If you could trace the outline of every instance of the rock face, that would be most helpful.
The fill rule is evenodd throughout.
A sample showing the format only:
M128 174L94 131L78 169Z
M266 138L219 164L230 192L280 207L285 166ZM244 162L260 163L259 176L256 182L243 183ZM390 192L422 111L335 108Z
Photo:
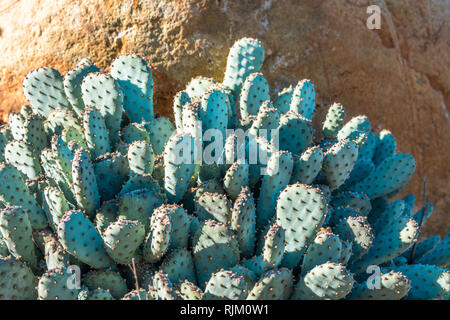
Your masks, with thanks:
M5 115L25 102L21 84L26 73L39 66L50 65L66 73L81 57L89 57L105 71L116 56L125 53L136 53L145 57L152 67L155 81L156 111L167 116L171 113L172 97L195 75L210 76L222 81L228 50L234 41L244 36L256 37L263 41L267 55L263 70L274 92L303 78L310 78L318 91L318 104L328 105L336 101L345 105L349 117L363 113L368 115L377 130L383 128L391 130L397 139L400 151L413 153L418 166L413 179L406 192L416 193L418 205L422 203L422 181L426 176L428 199L435 204L435 213L426 226L426 235L434 231L443 235L449 231L450 187L450 131L449 118L450 96L450 67L449 32L450 2L438 0L420 1L374 0L322 0L202 0L128 0L124 1L104 0L21 0L5 0L0 3L0 110ZM369 14L365 11L370 4L378 4L382 10L381 30L369 30L366 25Z

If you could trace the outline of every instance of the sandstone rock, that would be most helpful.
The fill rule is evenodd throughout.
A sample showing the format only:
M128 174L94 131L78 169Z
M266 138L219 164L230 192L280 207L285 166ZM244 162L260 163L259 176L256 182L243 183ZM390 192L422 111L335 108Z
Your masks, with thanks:
M305 0L171 0L130 0L124 1L102 0L24 0L20 1L6 0L0 3L0 107L4 115L25 103L21 85L24 75L35 67L50 65L65 73L82 57L89 57L105 71L116 56L125 53L137 53L145 57L152 67L155 80L156 111L164 115L170 115L172 98L195 75L213 76L218 81L222 80L228 49L241 36L252 36L263 40L267 55L263 70L274 92L303 78L311 78L318 90L318 102L325 106L337 101L346 107L350 117L362 113L367 114L377 130L384 128L391 130L397 138L400 151L413 153L417 161L418 169L406 192L414 192L421 204L422 179L427 178L429 200L435 203L436 211L426 227L426 233L437 232L443 235L449 231L450 187L450 134L449 117L450 97L449 2L436 0L425 1ZM367 5L380 4L383 16L380 30L367 30Z

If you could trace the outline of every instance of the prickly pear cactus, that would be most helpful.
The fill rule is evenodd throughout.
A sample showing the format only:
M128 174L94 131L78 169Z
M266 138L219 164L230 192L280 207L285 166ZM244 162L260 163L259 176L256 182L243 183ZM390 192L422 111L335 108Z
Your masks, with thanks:
M2 276L0 282L0 300L32 300L37 299L37 293L36 289L37 283L37 278L28 265L22 260L10 256L0 257L0 273Z
M22 258L34 270L37 266L37 260L34 249L31 224L27 214L22 207L13 206L15 207L8 207L0 211L0 232L3 236L3 240L6 245L13 256L17 258Z
M231 300L444 299L449 296L449 237L433 236L417 243L422 226L434 211L430 202L416 211L415 195L397 196L414 174L415 160L410 154L398 153L397 141L389 129L375 130L367 117L362 115L347 119L344 105L333 102L323 120L315 112L318 98L312 80L303 79L277 92L271 92L269 83L261 71L265 55L262 42L251 38L242 38L230 48L223 81L195 75L185 88L173 97L174 122L154 114L154 84L150 64L137 55L123 55L114 60L108 75L84 58L64 76L50 67L36 69L26 76L23 85L29 104L9 116L9 123L0 129L0 299L119 300ZM315 120L323 121L322 128L314 128Z

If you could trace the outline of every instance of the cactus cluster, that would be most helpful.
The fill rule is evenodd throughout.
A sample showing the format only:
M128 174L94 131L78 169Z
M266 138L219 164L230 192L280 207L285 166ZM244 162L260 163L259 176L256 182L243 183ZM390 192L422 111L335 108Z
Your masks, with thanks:
M151 70L144 59L136 55L122 55L112 63L110 74L103 73L87 58L64 76L49 66L32 71L23 81L24 93L29 102L0 130L0 299L158 300L245 299L438 299L448 296L450 288L449 235L442 240L436 235L417 243L421 227L433 211L432 203L415 212L415 195L393 199L408 183L415 169L415 160L410 154L398 153L394 136L387 129L375 134L367 116L356 116L347 121L344 107L337 103L330 106L321 131L313 128L316 93L312 81L305 79L280 91L272 102L268 83L261 71L264 60L264 48L259 40L243 37L230 49L223 83L204 77L195 77L173 100L175 126L166 118L158 117L153 110L153 80ZM212 152L216 162L196 162L197 148L205 149L214 144L225 146ZM237 135L227 134L229 129L249 130L245 139L239 140ZM212 128L222 134L206 139L202 135ZM247 156L244 160L238 157L238 150ZM178 147L187 142L188 150ZM246 161L253 155L258 161Z

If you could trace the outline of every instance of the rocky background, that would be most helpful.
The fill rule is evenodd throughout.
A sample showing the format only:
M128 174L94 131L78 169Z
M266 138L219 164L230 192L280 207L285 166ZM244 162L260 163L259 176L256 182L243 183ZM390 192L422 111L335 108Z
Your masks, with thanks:
M142 55L151 64L155 81L156 111L166 116L171 114L172 97L195 75L210 76L221 82L225 67L228 50L234 41L244 36L258 37L265 44L266 58L263 70L274 92L303 78L310 78L318 91L318 103L324 107L335 101L345 105L349 117L363 113L368 115L377 131L382 128L390 129L397 139L400 152L411 152L417 160L417 170L406 192L416 193L417 204L422 205L423 179L427 179L427 196L435 205L435 213L426 225L425 234L438 233L444 236L450 229L450 130L449 119L450 97L450 2L443 0L369 0L156 0L20 0L0 0L0 107L2 118L6 120L8 112L15 111L26 101L22 92L22 81L25 75L34 68L49 64L65 74L81 57L89 57L106 72L112 59L123 53L136 53ZM367 5L378 4L382 10L381 30L367 30Z

